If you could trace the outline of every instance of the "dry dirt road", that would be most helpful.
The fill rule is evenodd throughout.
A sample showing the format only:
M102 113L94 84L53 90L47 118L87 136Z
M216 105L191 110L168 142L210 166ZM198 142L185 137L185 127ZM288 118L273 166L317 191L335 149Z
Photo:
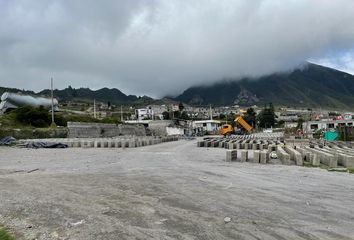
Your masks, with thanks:
M354 175L294 166L262 165L247 163L224 163L225 150L212 148L196 148L196 141L180 141L133 149L45 149L33 150L13 148L0 148L0 223L10 228L19 239L75 239L79 240L114 239L276 239L315 239L320 240L331 239L354 240ZM228 224L223 221L225 217L232 218Z

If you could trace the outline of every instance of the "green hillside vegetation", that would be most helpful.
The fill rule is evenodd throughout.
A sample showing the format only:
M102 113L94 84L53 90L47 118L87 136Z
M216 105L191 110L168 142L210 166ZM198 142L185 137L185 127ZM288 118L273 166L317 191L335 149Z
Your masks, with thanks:
M37 108L27 106L15 110L3 115L0 115L0 138L7 136L12 136L19 139L28 138L66 137L67 133L67 122L91 122L106 123L117 124L121 123L119 118L110 117L99 119L94 118L89 115L81 114L70 114L63 112L55 113L55 122L58 127L57 129L50 128L51 122L51 116L49 112L45 109L41 107Z

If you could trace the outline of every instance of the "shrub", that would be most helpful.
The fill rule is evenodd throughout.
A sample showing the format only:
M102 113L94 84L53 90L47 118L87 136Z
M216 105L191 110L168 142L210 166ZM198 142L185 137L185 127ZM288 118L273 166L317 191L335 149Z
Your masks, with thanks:
M65 117L61 114L55 114L55 121L56 125L61 126L67 126L67 121L66 117Z
M18 122L28 125L31 125L35 127L47 127L49 126L51 122L49 112L42 106L38 107L40 108L35 108L30 106L26 106L15 110L15 117Z

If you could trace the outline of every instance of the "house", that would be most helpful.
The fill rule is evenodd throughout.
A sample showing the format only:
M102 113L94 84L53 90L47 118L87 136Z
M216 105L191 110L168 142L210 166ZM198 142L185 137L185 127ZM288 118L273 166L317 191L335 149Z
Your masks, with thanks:
M150 108L143 108L141 109L135 109L135 115L136 119L140 121L140 120L144 120L151 119L153 118L153 114L154 114L152 109Z
M203 129L203 130L208 132L209 133L216 133L218 130L221 124L221 122L217 120L203 120L199 121L194 121L193 124L193 128L198 128Z
M313 133L317 131L318 130L331 130L335 129L339 126L354 126L354 120L343 120L345 119L339 120L331 120L327 119L327 120L316 121L312 121L304 122L302 126L305 133Z

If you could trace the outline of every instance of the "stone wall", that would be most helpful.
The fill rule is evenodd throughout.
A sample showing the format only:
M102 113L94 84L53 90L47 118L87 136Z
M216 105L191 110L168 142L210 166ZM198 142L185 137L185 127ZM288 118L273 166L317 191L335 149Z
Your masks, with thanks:
M109 137L113 137L117 136L126 135L145 136L146 134L144 126L140 125L121 125L111 124L95 123L73 122L68 122L68 138L90 138Z

